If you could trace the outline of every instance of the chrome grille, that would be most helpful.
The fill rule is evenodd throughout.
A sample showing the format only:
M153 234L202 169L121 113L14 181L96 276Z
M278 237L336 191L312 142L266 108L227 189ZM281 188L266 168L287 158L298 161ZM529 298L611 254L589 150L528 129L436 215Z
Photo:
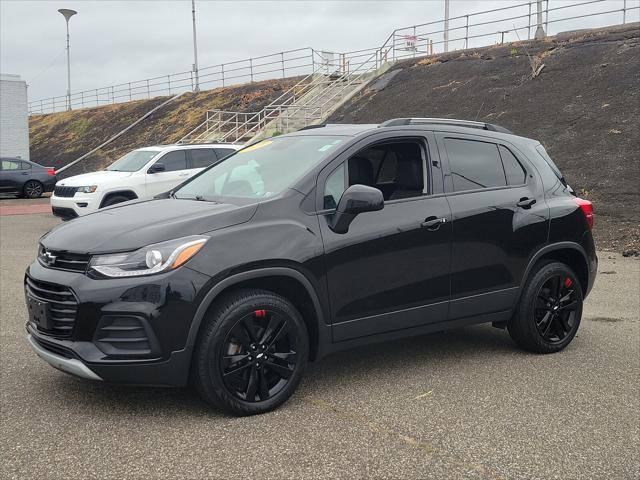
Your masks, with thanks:
M90 259L90 255L75 253L64 251L58 251L46 249L44 246L40 245L38 252L38 259L41 264L46 267L51 268L81 272L85 272Z

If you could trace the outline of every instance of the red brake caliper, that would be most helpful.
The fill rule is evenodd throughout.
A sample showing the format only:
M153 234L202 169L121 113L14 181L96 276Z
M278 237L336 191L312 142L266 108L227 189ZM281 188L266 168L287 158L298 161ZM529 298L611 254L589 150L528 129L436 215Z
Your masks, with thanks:
M565 278L564 283L565 288L570 288L572 284L572 281L569 277Z

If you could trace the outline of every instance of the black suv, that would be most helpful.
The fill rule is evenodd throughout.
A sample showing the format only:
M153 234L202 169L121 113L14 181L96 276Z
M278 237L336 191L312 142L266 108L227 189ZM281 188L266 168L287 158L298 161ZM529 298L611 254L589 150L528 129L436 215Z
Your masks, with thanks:
M501 127L484 123L437 119L394 119L379 125L320 125L251 145L206 170L160 198L111 207L58 226L42 237L37 260L27 268L25 286L29 314L28 339L37 354L56 368L81 377L120 383L184 386L191 381L206 400L234 414L245 415L269 411L284 402L297 387L308 361L354 346L486 322L507 329L517 344L531 352L558 352L572 340L580 323L583 301L594 283L597 261L591 229L593 220L591 203L576 197L539 142L512 134Z

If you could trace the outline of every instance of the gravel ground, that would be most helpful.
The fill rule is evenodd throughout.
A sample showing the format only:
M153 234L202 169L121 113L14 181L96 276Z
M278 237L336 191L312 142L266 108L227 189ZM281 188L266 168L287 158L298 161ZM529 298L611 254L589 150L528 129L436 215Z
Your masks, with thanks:
M0 478L45 478L74 479L103 478L334 478L631 479L640 476L638 450L640 426L639 407L640 337L639 326L640 260L601 251L600 272L593 292L586 302L582 327L573 343L560 354L541 356L519 352L505 332L488 326L473 327L354 350L330 357L312 365L298 392L283 408L266 415L241 419L228 417L208 407L190 390L118 387L74 379L47 366L31 352L25 341L22 274L35 254L37 239L58 221L49 215L0 217L0 273L1 447Z

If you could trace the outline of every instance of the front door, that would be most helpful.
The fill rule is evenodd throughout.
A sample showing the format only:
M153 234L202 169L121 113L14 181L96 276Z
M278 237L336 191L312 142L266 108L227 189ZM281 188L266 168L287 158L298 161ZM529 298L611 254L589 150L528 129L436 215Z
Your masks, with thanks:
M334 342L386 332L405 329L446 320L449 300L449 273L451 228L449 206L442 191L442 176L436 160L437 153L424 135L399 135L375 141L333 163L320 175L318 187L322 192L323 210L319 219L324 245L329 298L332 312ZM345 234L334 233L329 226L329 219L344 189L352 184L363 184L376 187L383 191L385 205L381 211L363 213L356 217ZM433 171L428 171L428 166L434 166Z
M158 163L164 165L164 171L152 173L146 172L146 192L149 197L157 195L168 191L188 179L191 173L188 167L186 154L184 150L174 150L166 153L157 159L154 164Z

